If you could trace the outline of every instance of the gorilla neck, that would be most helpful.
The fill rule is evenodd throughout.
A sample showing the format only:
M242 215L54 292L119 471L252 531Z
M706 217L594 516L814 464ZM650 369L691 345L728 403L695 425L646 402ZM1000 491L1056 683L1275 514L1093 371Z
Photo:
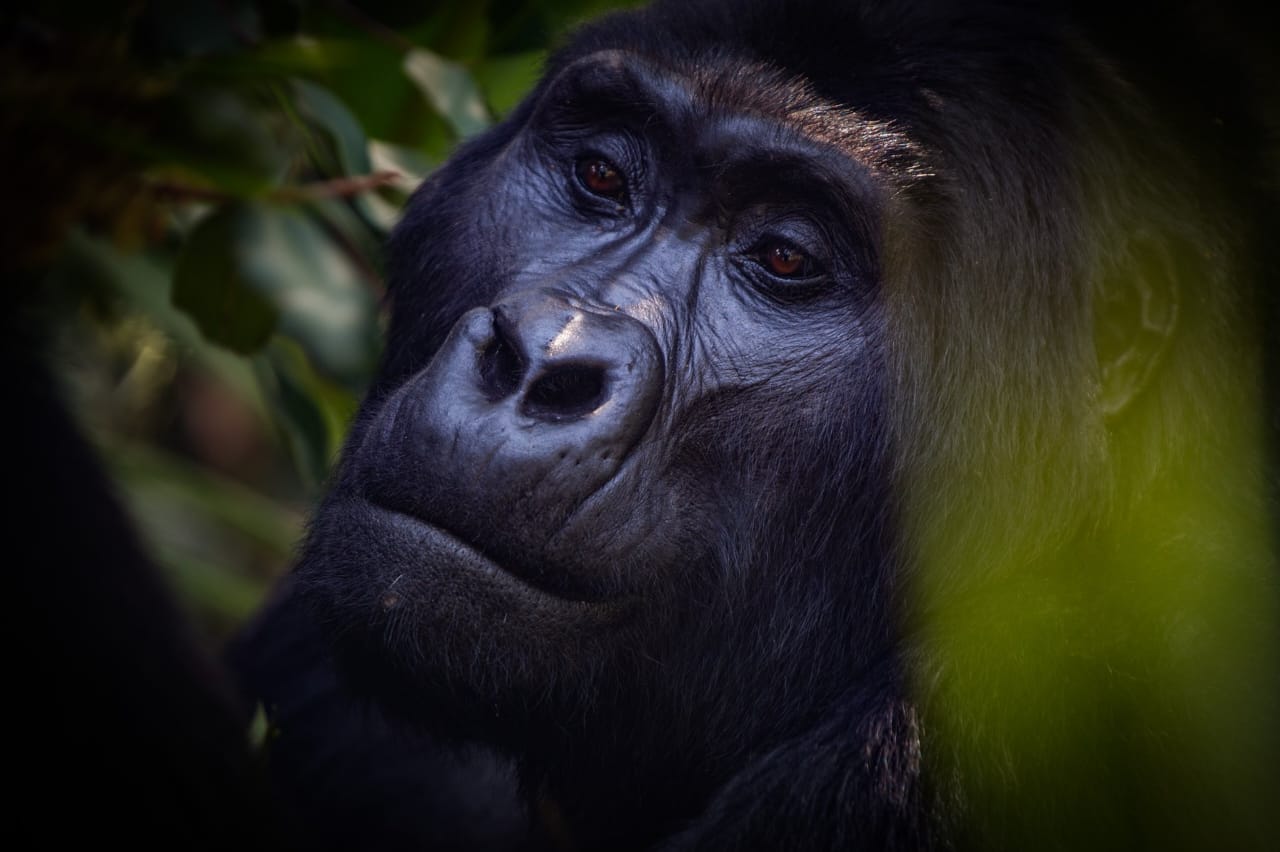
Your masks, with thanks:
M510 741L517 744L521 778L535 816L553 836L559 831L572 842L567 848L641 849L716 808L724 793L771 777L794 777L797 764L808 766L817 754L830 757L823 769L839 777L813 776L815 806L821 807L821 791L875 783L866 778L868 762L894 774L895 791L914 787L918 741L899 658L887 649L870 663L834 660L837 648L855 648L854 639L831 624L816 630L829 644L776 660L744 637L734 637L742 657L708 659L700 666L681 672L655 665L647 682L626 696L600 703L579 727L538 725L539 731L515 732ZM798 661L808 662L814 670L857 672L842 683L810 676ZM724 701L724 683L743 685L734 701ZM703 637L704 647L735 647L730 640ZM891 754L898 763L868 755Z
M755 805L774 796L796 802L796 807L811 811L816 833L824 815L859 800L867 812L855 815L871 837L886 825L898 825L903 837L927 834L933 809L924 803L920 783L921 750L915 710L906 698L901 662L891 655L863 674L858 684L830 702L804 730L762 736L751 745L710 752L731 740L734 730L701 731L719 743L694 743L672 730L666 739L631 740L615 716L611 730L592 730L568 743L549 744L521 760L521 774L535 820L565 848L630 850L644 848L691 825L739 829L755 819ZM632 716L664 717L667 707L632 708ZM764 697L755 707L762 716L774 709ZM572 742L593 743L597 749L573 748ZM832 848L844 848L845 842L834 837Z

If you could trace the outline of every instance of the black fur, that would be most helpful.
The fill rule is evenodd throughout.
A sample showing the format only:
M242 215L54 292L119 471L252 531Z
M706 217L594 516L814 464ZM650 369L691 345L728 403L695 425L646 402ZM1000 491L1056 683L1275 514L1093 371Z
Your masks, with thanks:
M1204 450L1179 476L1220 476L1229 440L1193 408L1240 403L1236 369L1255 370L1261 355L1248 332L1206 372L1198 360L1245 326L1256 290L1249 217L1258 202L1232 177L1245 161L1222 155L1224 140L1179 131L1194 115L1168 115L1166 93L1107 53L1128 29L1100 30L1090 10L1027 2L672 2L590 23L550 59L542 84L506 122L465 146L415 195L390 245L392 320L387 354L291 583L237 653L251 686L276 713L278 777L322 844L396 847L431 842L447 848L910 849L1023 842L981 780L1034 771L981 713L969 729L938 705L980 665L939 639L938 614L958 600L979 610L999 590L1099 553L1160 485L1163 459ZM1122 388L1113 418L1098 319L1112 276L1129 282L1145 239L1187 260L1165 266L1195 313L1152 358L1154 379ZM761 254L779 236L821 261L813 282L770 278ZM577 167L595 157L619 167L630 183L622 202L583 189ZM622 415L579 415L571 398L595 387L565 367L600 372ZM1072 822L1046 806L1022 827L1070 846ZM634 396L621 396L623 364L641 364ZM568 384L537 391L539 369ZM515 399L513 420L493 413Z

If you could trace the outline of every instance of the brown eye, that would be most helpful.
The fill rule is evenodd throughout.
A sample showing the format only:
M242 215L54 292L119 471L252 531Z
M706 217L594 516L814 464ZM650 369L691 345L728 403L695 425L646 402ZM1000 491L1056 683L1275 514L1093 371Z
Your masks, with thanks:
M578 162L577 167L578 177L584 187L593 194L618 202L624 201L626 193L626 181L621 171L607 160L600 158L586 158Z
M786 243L773 243L766 248L763 254L762 261L769 271L778 277L787 278L800 278L810 275L811 265L809 257L803 252L793 246Z

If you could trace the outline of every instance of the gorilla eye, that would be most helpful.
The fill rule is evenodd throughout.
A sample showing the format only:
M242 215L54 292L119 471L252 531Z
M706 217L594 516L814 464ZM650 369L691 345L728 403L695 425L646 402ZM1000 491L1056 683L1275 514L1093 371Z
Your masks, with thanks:
M625 177L619 169L607 160L597 157L588 157L578 161L576 168L578 178L585 189L593 194L620 204L626 200L627 186Z
M772 239L760 245L757 249L756 255L757 261L776 277L788 279L803 279L812 277L818 272L817 265L809 255L790 243Z

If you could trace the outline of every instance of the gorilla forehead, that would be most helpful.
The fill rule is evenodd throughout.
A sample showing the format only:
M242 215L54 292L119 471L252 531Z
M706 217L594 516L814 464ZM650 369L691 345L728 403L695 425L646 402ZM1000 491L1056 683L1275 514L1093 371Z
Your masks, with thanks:
M802 71L721 51L695 56L643 53L627 47L604 47L588 53L566 52L553 62L543 84L552 99L588 92L670 123L665 129L709 158L731 158L736 151L770 159L775 168L790 158L818 172L827 167L856 185L874 183L900 191L936 176L929 152L909 131L905 116L881 116L861 106L846 91L843 98L820 90ZM883 104L883 92L867 102Z

